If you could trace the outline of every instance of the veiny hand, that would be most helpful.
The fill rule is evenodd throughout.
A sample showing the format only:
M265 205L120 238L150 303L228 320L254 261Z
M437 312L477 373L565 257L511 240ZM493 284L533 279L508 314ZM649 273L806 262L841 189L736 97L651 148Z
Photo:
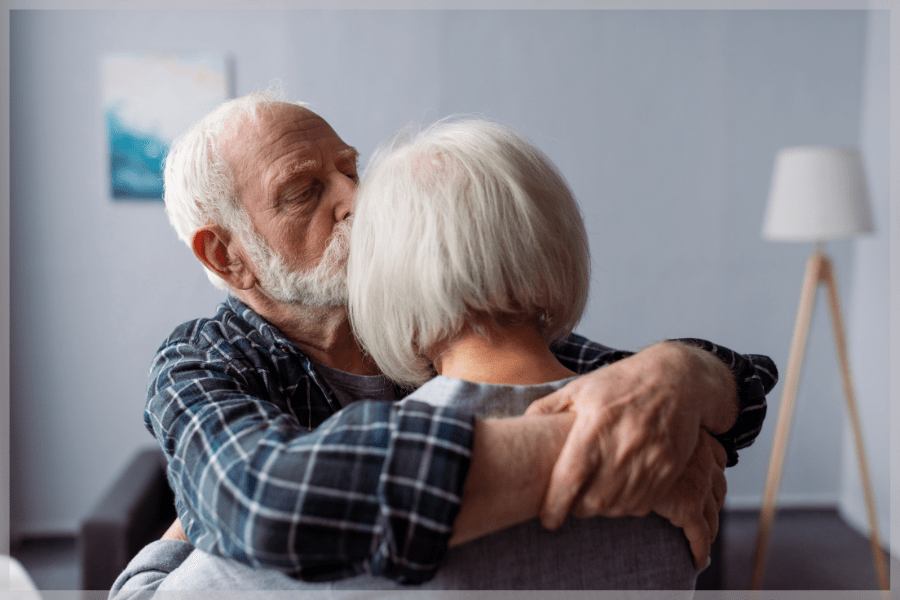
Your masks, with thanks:
M701 350L664 342L577 379L549 396L532 404L525 414L533 414L575 411L577 416L553 470L540 515L542 523L549 529L558 528L569 513L579 517L645 515L656 505L682 472L696 446L702 420L710 403L709 395L721 380L705 376L710 366L723 369L726 382L733 387L733 379L725 364L706 363L695 354Z
M728 456L721 444L705 431L701 430L698 443L684 471L661 501L653 506L653 511L667 519L674 525L683 529L688 540L695 562L695 566L699 569L705 566L710 554L710 546L718 531L718 516L726 495L727 485L724 471Z
M161 539L179 540L181 541L190 542L186 537L179 519L177 517L174 521L162 536Z

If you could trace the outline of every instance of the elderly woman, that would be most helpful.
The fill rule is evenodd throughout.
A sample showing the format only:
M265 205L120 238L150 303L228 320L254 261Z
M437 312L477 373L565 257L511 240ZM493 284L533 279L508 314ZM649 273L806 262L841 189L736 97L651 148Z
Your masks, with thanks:
M420 388L405 399L464 406L483 417L522 415L533 401L555 391L576 376L551 353L549 345L570 333L581 317L589 294L590 262L587 238L578 205L561 175L543 153L506 126L484 121L441 122L406 141L397 139L375 156L358 195L348 268L351 321L359 342L391 380ZM536 519L450 549L445 564L427 587L482 589L692 589L697 574L683 532L654 514L639 518L570 520L555 532L546 531ZM361 577L342 582L349 587L383 583Z
M406 140L399 138L383 146L374 158L358 194L348 266L351 323L361 344L390 379L418 389L401 402L421 401L466 407L483 418L522 415L533 401L555 391L576 376L551 353L550 344L568 335L580 319L588 297L590 265L587 237L576 199L548 158L509 128L488 121L441 122ZM685 534L660 515L640 517L572 519L550 532L534 518L471 541L453 537L444 564L433 579L413 589L693 589L697 573ZM412 589L389 580L364 574L328 583L304 583L277 571L256 569L181 546L173 568L158 590L211 589L286 589L295 590Z

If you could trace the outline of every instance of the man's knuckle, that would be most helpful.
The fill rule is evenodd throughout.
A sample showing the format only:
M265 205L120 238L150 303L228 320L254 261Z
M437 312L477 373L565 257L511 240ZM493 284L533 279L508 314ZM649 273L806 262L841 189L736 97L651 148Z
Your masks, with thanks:
M597 516L603 508L604 500L599 494L587 492L581 499L579 505L585 516Z

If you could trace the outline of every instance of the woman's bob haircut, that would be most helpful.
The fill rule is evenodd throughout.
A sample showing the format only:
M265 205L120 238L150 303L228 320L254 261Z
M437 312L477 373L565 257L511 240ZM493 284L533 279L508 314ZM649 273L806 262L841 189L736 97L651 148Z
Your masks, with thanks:
M412 135L400 134L381 145L368 165L357 197L348 268L350 318L359 342L389 378L404 385L420 385L435 375L429 357L436 345L453 339L466 326L487 335L483 326L535 319L548 343L569 334L581 318L587 300L590 281L589 246L578 204L560 173L541 151L508 127L487 120L444 120Z

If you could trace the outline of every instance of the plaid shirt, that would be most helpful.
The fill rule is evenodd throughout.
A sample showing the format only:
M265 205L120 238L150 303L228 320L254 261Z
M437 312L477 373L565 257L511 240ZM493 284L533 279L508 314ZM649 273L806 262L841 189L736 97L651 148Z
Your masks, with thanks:
M380 401L358 401L341 410L326 383L316 373L309 358L277 329L231 295L213 318L183 323L161 346L152 365L144 419L168 457L168 478L175 492L177 510L188 538L199 549L261 567L281 569L309 581L343 578L365 571L400 581L417 582L430 579L443 557L459 507L473 440L473 416L459 410L414 402L403 405ZM765 412L765 395L775 383L775 367L767 357L741 355L705 342L690 340L723 358L738 380L741 411L737 426L720 438L728 451L730 465L737 461L735 450L750 444L759 431ZM570 369L581 374L630 355L572 335L554 348L557 357Z

